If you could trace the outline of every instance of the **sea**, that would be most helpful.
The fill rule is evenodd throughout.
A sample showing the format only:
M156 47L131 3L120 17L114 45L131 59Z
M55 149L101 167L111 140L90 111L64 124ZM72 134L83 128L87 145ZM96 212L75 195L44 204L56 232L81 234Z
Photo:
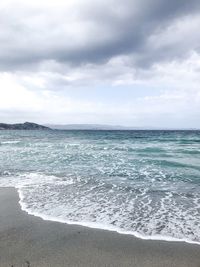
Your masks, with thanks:
M0 135L0 187L7 187L11 186L18 189L21 208L31 214L49 220L115 231L124 234L130 234L140 238L173 241L182 241L200 244L200 131L109 131L81 130L71 131L57 130L29 131L1 130Z

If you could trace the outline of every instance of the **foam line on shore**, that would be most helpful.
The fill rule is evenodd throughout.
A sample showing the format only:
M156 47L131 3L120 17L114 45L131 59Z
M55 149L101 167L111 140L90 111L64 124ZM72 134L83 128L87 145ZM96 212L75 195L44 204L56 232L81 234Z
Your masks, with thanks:
M69 221L56 218L58 217L49 216L39 213L32 211L26 207L26 205L23 201L24 197L21 188L17 187L16 189L17 189L19 196L19 202L21 209L31 215L38 217L46 221L50 221L62 223L70 225L77 225L86 227L90 228L116 232L120 234L127 235L131 235L137 238L145 240L155 240L159 241L176 242L187 242L185 243L200 245L200 243L186 239L180 239L167 236L157 235L151 235L153 236L146 235L146 236L134 231L123 231L119 229L116 227L112 227L110 226L97 223L89 222L85 222Z

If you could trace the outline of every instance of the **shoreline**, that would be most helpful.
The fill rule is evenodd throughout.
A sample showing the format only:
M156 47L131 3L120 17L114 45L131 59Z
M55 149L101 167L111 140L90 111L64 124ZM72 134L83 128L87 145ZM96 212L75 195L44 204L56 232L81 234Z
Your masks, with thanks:
M179 242L157 241L140 239L131 235L98 229L90 228L82 226L43 220L39 217L31 215L20 209L19 198L16 188L0 188L0 266L4 267L11 266L28 266L28 261L32 267L82 266L117 266L166 267L170 266L183 267L200 267L200 246L183 242Z
M64 224L77 226L86 227L92 229L101 230L111 232L115 232L121 235L129 235L134 237L135 238L145 240L157 241L176 242L182 242L190 244L199 245L200 247L200 243L198 242L193 241L185 239L180 239L167 236L157 235L151 236L147 236L137 233L139 232L127 231L120 231L120 229L113 227L106 226L96 223L69 221L62 220L52 216L47 216L39 213L33 212L32 212L26 208L26 206L23 202L23 195L19 188L18 188L13 187L17 190L19 197L19 203L22 211L23 211L32 216L38 217L45 221L49 221L56 222Z

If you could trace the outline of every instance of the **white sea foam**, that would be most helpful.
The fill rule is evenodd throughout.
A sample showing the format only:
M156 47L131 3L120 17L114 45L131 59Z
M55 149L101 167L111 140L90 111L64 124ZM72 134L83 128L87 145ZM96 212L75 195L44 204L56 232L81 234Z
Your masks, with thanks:
M16 175L11 175L13 174L7 171L4 171L3 173L3 177L0 177L0 186L5 187L9 186L12 187L21 188L21 189L29 187L40 187L38 186L52 183L50 184L62 184L66 185L68 184L72 184L73 182L72 178L60 178L56 176L52 175L47 175L40 173L27 173Z
M145 240L152 240L174 242L184 242L192 244L200 245L200 242L192 241L186 238L176 238L168 236L160 235L147 235L141 234L136 231L131 231L121 230L120 228L114 227L108 224L103 224L96 222L77 221L73 221L65 219L61 219L57 217L47 215L34 211L27 207L26 203L24 201L23 190L19 189L18 188L19 199L20 197L19 203L21 207L21 209L31 215L42 218L43 220L57 222L64 223L70 225L77 225L95 229L99 229L103 230L112 231L119 233L119 234L132 235L137 238Z
M18 190L20 198L20 204L22 209L32 215L40 217L45 220L57 221L63 223L80 225L92 228L97 228L111 231L115 231L121 234L129 234L139 238L155 240L178 241L184 241L189 243L200 244L198 241L187 238L184 234L180 237L176 237L177 230L175 226L178 222L181 231L187 226L170 217L171 224L170 228L172 232L170 236L166 230L157 235L155 230L159 221L165 220L166 212L170 212L166 208L173 197L171 193L168 194L163 198L157 211L152 206L152 200L148 194L148 189L141 190L133 199L126 199L121 208L115 199L122 197L117 195L116 186L109 190L108 196L102 194L105 184L90 186L88 189L83 187L88 185L86 181L81 189L79 183L71 178L62 178L51 175L46 175L38 173L29 173L21 175L16 179L6 177L6 182L1 179L1 186L15 186ZM62 194L66 191L67 187L75 184L78 194L81 194L83 190L85 194L81 197L77 195L77 199L64 199ZM134 205L138 206L135 212L140 217L136 217L131 231L130 226L131 222L128 214L132 214ZM173 209L183 217L190 219L187 211L183 211L176 210L175 202ZM97 196L96 203L91 201L93 196ZM139 232L135 228L140 223L144 226L138 228ZM114 220L118 221L116 225L111 225ZM96 214L94 219L91 216L92 214ZM140 208L142 211L142 216L140 213ZM111 196L111 202L108 201Z
M5 144L16 144L21 142L18 140L11 140L9 141L1 141L0 144L4 145Z
M172 193L161 193L164 194L158 204L149 194L149 188L137 188L129 189L126 194L120 191L127 188L123 187L123 183L118 185L109 185L110 189L108 188L108 184L102 181L93 184L88 184L88 180L83 180L72 177L58 177L54 175L48 175L40 173L24 173L14 177L8 171L0 180L0 186L13 186L17 188L20 196L20 204L23 210L34 216L38 216L45 220L56 221L69 224L73 224L113 231L123 234L129 234L144 239L175 241L184 241L189 243L200 244L196 239L198 232L198 225L194 226L199 214L194 210L200 208L200 199L194 199L195 205L194 209L187 210L181 209L177 206ZM188 229L192 229L197 234L189 234ZM161 223L164 229L157 233ZM168 210L170 206L174 210ZM195 220L195 213L197 218ZM143 173L149 174L144 171Z

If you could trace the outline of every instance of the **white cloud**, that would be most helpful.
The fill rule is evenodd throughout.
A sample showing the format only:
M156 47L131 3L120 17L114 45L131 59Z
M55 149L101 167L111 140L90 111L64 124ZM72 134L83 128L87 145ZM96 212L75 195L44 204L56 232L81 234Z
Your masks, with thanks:
M200 127L200 77L199 73L200 65L199 43L200 39L198 32L200 21L199 6L198 1L192 1L186 9L176 1L168 4L166 9L165 1L156 2L152 1L145 5L139 0L123 2L111 0L103 1L81 0L69 1L41 1L37 0L33 2L10 0L0 3L0 113L1 121L13 121L33 119L37 122L66 123L100 123L123 124L139 126L151 125ZM138 91L148 88L142 96L136 92L127 97L126 90ZM120 97L115 96L116 90L121 90ZM98 87L102 87L102 94L96 91ZM192 8L192 3L197 3L197 8ZM109 88L109 93L104 89Z

